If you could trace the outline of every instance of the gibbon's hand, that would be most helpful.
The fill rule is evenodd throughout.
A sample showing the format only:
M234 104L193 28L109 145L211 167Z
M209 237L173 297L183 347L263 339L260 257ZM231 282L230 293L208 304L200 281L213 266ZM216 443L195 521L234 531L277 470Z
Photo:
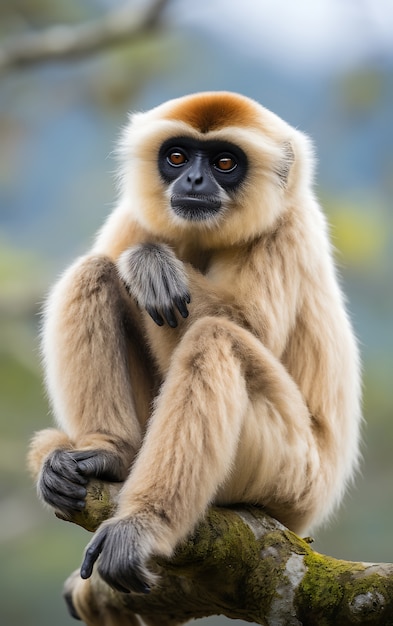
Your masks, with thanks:
M125 251L120 257L117 264L120 275L128 291L135 299L140 307L145 309L157 325L162 326L166 320L170 327L175 328L178 324L175 311L177 310L184 319L188 316L187 304L191 303L187 283L187 279L183 264L175 255L168 245L144 243L132 247Z
M95 477L110 481L121 481L125 478L120 461L117 456L106 450L71 450L57 449L45 460L37 488L43 500L57 510L66 514L75 511L81 511L85 506L86 488L89 478Z
M150 585L154 580L154 576L147 570L145 563L149 556L147 548L149 540L145 538L143 524L135 518L113 519L103 523L86 548L83 562L79 573L84 580L91 576L94 564L98 560L98 573L105 582L116 590L125 593L133 592L146 594L150 592Z

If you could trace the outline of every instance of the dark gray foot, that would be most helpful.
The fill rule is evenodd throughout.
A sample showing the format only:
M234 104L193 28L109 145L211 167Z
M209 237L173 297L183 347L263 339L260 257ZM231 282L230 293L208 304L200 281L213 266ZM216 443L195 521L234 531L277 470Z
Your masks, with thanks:
M72 600L72 593L68 591L64 592L63 597L66 603L68 611L72 618L81 621L81 619L76 610Z

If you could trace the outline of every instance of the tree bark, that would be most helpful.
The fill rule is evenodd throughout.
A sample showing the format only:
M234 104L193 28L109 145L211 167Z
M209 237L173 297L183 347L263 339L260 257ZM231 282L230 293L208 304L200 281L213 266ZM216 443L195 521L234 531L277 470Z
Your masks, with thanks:
M136 11L131 2L101 17L86 23L74 25L56 25L39 32L14 37L0 47L0 71L14 67L19 67L47 61L62 60L85 56L112 45L132 41L144 34L156 26L169 0L151 0L143 10Z
M386 626L393 625L393 564L373 564L342 561L313 552L309 541L300 538L256 507L241 505L228 508L212 507L189 539L180 546L171 560L157 559L155 566L160 575L160 584L147 595L122 594L111 590L95 572L92 578L92 589L100 604L105 603L119 610L126 617L130 613L157 619L164 615L180 623L191 619L220 614L228 617L271 626L344 626L353 624ZM71 521L93 531L114 512L119 486L93 480L89 486L86 510L73 517ZM71 589L78 573L74 573L66 583L67 591Z

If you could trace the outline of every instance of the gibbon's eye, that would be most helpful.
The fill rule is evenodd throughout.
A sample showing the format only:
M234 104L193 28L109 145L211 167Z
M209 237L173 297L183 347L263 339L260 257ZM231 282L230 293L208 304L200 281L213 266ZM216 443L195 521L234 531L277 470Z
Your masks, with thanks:
M232 155L220 155L214 162L213 164L216 169L222 172L230 172L234 170L237 166L237 163L235 159Z
M186 163L188 160L184 153L179 149L173 149L167 156L167 160L170 165L175 167L179 167Z

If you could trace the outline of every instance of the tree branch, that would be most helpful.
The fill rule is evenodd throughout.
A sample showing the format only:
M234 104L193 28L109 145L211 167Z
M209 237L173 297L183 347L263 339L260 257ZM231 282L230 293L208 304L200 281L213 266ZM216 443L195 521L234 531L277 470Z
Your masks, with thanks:
M109 46L127 41L130 42L149 31L156 26L169 0L151 0L143 10L136 10L128 3L122 7L109 13L104 16L83 24L75 25L59 25L53 26L43 31L16 37L5 43L0 48L0 70L24 66L47 61L62 60L74 57L82 57Z
M256 507L241 506L230 508L211 508L190 539L177 549L176 554L170 561L157 560L156 565L160 574L160 585L148 595L121 594L112 590L94 572L91 582L91 591L97 606L120 610L126 622L135 613L163 624L162 615L170 615L170 623L180 623L190 619L219 614L264 625L285 626L345 626L355 624L384 626L393 623L393 564L370 564L341 561L314 552L307 541L301 539ZM93 480L89 487L86 510L70 520L90 530L96 529L101 522L114 512L119 486ZM78 571L66 581L66 593L71 594L78 581Z

